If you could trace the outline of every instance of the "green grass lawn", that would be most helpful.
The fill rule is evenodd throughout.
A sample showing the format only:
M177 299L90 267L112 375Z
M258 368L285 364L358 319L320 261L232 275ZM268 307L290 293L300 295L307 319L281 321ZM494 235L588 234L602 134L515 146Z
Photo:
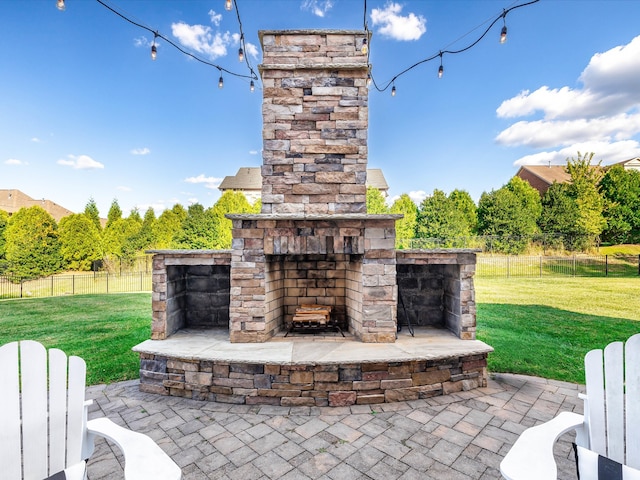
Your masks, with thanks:
M489 371L519 373L580 383L584 383L583 357L592 348L602 348L612 341L626 340L629 336L640 332L640 278L584 278L479 278L475 280L478 324L477 337L495 348L495 352L489 355Z
M139 356L130 349L150 337L151 313L151 293L136 294L86 295L0 301L0 345L12 341L26 339L37 340L48 348L54 347L62 349L68 355L78 355L87 362L87 384L109 383L138 377Z
M489 357L489 370L495 372L512 372L580 383L584 382L583 357L590 349L603 347L611 341L623 340L640 331L640 278L595 278L575 277L544 278L475 278L478 328L477 337L496 349ZM71 296L0 301L0 344L22 339L38 340L48 347L59 347L68 354L81 356L87 362L88 384L109 383L138 377L139 359L130 348L149 338L151 319L151 293Z
M605 255L640 255L640 245L634 244L620 244L622 245L602 246L598 248L598 254Z

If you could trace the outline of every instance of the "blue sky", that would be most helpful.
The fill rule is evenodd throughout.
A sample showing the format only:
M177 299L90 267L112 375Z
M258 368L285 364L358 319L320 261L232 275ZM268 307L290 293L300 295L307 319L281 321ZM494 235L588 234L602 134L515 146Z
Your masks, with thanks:
M156 62L149 57L153 34L118 17L95 0L66 0L66 11L58 11L55 0L3 0L0 27L0 189L18 188L34 198L48 198L73 211L81 211L92 196L104 217L115 197L125 213L153 206L158 213L176 203L212 205L220 195L217 186L224 176L234 174L242 166L261 166L261 89L249 93L249 79L223 74L224 89L218 87L219 70L188 58L160 38ZM396 79L397 96L371 88L369 100L369 168L383 168L392 197L407 192L418 201L435 188L448 192L456 188L467 190L476 201L482 192L501 187L524 164L563 164L566 158L593 151L604 165L640 156L640 0L541 0L533 5L513 10L505 17L509 39L500 45L501 19L478 45L461 54L443 56L444 76L438 79L439 58L421 65ZM476 40L495 17L521 1L469 0L367 1L367 24L372 33L370 60L377 85L383 87L402 70L443 50L460 50ZM242 75L249 73L237 59L239 27L236 11L225 11L224 0L108 0L110 6L203 59ZM353 0L237 0L248 57L255 70L261 61L258 31L276 29L364 29L364 2Z

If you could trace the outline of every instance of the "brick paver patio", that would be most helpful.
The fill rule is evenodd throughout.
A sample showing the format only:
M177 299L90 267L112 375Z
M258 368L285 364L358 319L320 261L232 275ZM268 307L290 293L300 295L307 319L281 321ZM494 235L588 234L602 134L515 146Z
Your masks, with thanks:
M521 431L528 427L550 419L561 411L582 412L582 401L577 398L582 386L537 378L506 374L491 375L488 387L422 400L375 405L357 405L349 407L285 407L234 405L154 395L138 392L139 381L132 381L88 387L86 396L95 400L89 417L107 416L119 424L150 435L174 460L182 469L184 479L223 479L238 480L267 479L374 479L378 480L413 479L500 479L499 463ZM122 459L116 449L101 439L89 464L89 479L122 478ZM568 434L560 438L555 450L561 479L576 479L571 446L572 435Z

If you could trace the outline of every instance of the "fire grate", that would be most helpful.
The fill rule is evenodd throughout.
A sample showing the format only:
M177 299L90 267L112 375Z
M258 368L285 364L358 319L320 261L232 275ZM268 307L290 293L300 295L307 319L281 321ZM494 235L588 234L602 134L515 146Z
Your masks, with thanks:
M319 331L325 331L329 329L337 330L344 338L345 336L337 322L333 321L331 315L332 307L323 305L311 304L304 304L295 309L295 314L290 325L285 337L294 330L311 332L315 333Z

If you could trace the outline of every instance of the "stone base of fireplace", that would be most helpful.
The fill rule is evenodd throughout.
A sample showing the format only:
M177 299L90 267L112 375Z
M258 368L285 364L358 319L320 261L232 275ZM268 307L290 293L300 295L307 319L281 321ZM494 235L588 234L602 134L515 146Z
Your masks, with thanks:
M412 400L463 391L485 386L487 381L486 359L492 348L479 340L462 340L444 328L417 327L413 338L407 331L400 332L394 344L365 344L348 334L346 338L327 335L296 337L275 336L270 341L259 344L237 344L229 342L229 331L222 329L183 329L165 340L147 340L132 349L140 354L140 389L146 392L226 403L289 406L342 406Z

